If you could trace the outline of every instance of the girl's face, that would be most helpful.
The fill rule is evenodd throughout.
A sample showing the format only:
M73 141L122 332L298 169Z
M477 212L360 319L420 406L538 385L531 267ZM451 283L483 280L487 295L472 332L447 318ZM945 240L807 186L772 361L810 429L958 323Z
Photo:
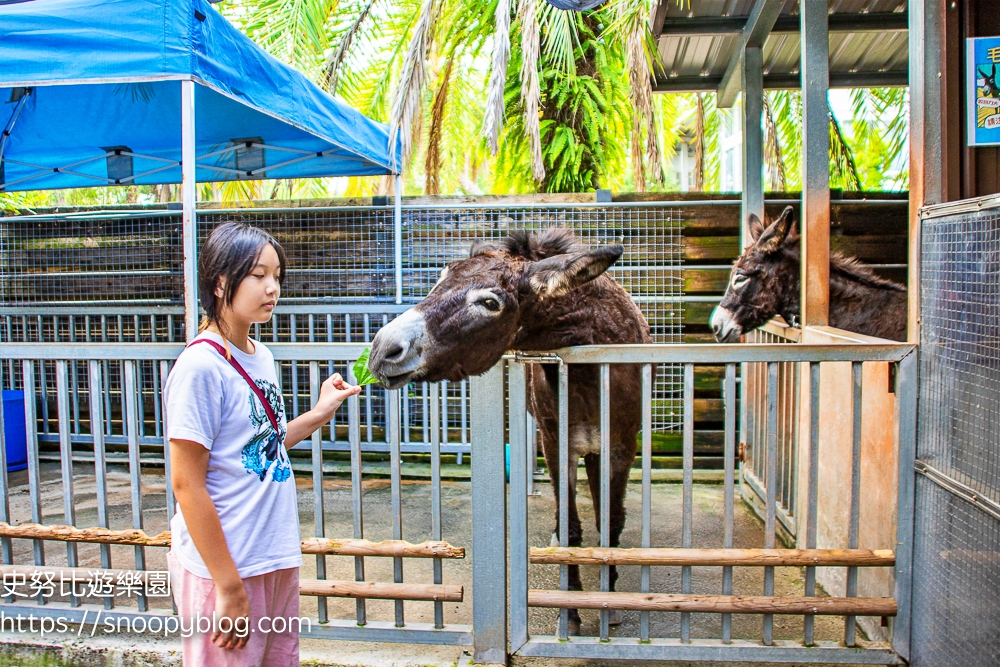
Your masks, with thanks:
M222 314L223 319L234 318L248 324L265 323L270 320L280 294L280 265L277 253L269 243L264 246L256 264L238 286L231 304ZM215 292L222 299L225 286L223 278Z

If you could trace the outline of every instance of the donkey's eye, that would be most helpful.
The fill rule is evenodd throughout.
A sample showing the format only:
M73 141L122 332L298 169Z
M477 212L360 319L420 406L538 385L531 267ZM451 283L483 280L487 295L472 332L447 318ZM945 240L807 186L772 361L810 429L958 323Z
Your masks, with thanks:
M493 298L487 298L480 301L481 304L487 309L491 311L497 311L500 309L500 305L499 301Z
M732 281L732 287L737 290L743 287L750 281L750 277L746 275L742 274L734 274Z

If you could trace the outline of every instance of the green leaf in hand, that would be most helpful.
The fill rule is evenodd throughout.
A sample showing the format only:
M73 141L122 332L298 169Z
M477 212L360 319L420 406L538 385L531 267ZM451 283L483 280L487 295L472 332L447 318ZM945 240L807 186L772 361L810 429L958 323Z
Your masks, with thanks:
M358 386L363 386L380 382L370 371L368 365L370 354L370 348L366 348L353 366L353 370Z

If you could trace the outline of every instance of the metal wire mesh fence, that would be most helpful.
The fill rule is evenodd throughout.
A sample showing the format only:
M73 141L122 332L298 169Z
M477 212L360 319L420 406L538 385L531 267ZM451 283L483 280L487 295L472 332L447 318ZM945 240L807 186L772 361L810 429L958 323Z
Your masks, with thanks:
M993 630L1000 625L1000 609L995 592L1000 588L1000 343L1000 208L971 202L975 205L951 213L929 212L923 222L922 241L920 392L919 396L917 462L918 478L915 523L913 664L942 666L999 663L1000 649Z
M467 256L475 240L499 240L512 230L563 227L573 230L583 245L623 244L626 253L610 272L632 295L648 319L655 343L680 343L682 328L682 212L679 208L637 205L552 205L520 206L405 206L402 220L403 306L396 306L392 207L269 208L234 211L201 211L198 217L199 245L223 221L241 220L268 230L284 246L289 264L280 307L270 323L255 327L254 336L270 342L367 342L393 317L428 294L444 265ZM176 210L0 218L0 341L43 342L104 341L126 343L182 340L184 334L181 217ZM442 384L440 409L444 452L469 452L468 387L466 381ZM678 369L667 365L658 370L654 398L654 428L660 432L679 429L682 378ZM427 386L413 385L402 403L404 447L426 448L429 410ZM385 392L367 387L362 406L368 451L385 450ZM308 364L281 363L282 387L292 415L308 408ZM151 405L157 392L152 372L139 380ZM346 449L346 432L343 441L329 443L336 449ZM13 383L19 371L11 367L8 376ZM330 365L330 372L348 370Z

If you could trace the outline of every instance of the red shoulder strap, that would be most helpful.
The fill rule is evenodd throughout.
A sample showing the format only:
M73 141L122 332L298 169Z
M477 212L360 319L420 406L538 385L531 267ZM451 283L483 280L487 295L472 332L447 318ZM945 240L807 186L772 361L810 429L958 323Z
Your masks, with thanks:
M269 402L266 398L262 391L239 363L232 355L228 356L226 354L225 348L220 344L208 339L196 339L187 346L202 343L209 344L220 353L246 381L261 403L276 434L280 432L277 418Z

